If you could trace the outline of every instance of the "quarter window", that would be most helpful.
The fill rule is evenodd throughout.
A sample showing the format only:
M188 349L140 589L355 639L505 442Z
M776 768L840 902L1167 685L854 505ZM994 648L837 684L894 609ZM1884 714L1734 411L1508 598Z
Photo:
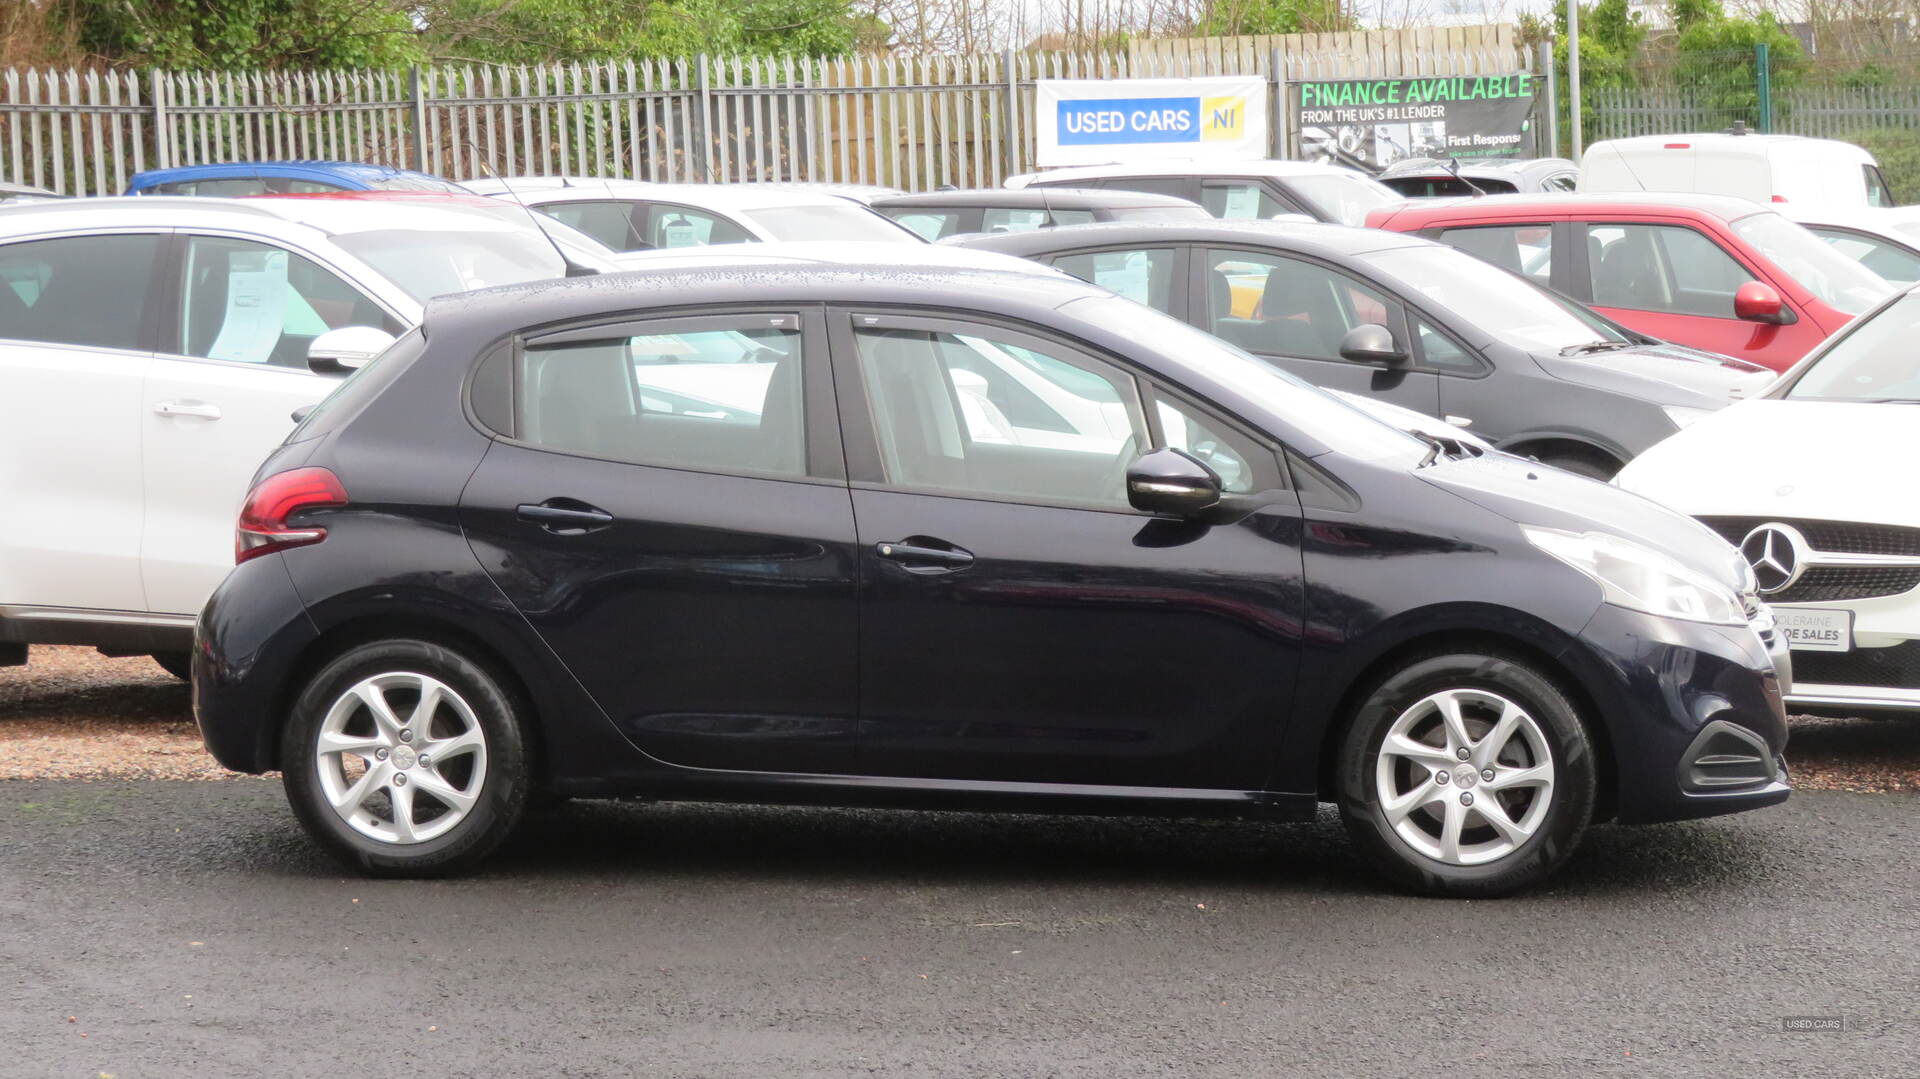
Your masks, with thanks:
M305 369L308 344L325 331L350 326L370 326L397 332L402 328L362 293L313 261L278 247L243 240L195 236L189 240L178 353L186 356Z
M1156 412L1165 445L1185 452L1211 467L1221 478L1223 490L1229 493L1249 493L1256 488L1256 459L1263 452L1216 420L1175 401L1156 395Z
M140 333L162 238L156 235L74 237L17 243L0 248L0 338L116 349L141 349Z
M1208 327L1216 335L1253 353L1338 361L1340 341L1350 329L1363 324L1387 324L1389 307L1386 296L1337 271L1299 260L1244 251L1214 250L1206 252L1208 281Z
M1740 285L1754 278L1711 239L1687 227L1647 225L1594 225L1588 227L1588 257L1593 286L1593 302L1596 306L1728 318L1734 317L1733 298Z
M994 330L971 332L862 328L856 331L861 378L867 390L885 480L894 485L989 499L1125 509L1124 472L1145 442L1132 380L1095 361L1059 349L1042 348Z
M1523 274L1543 284L1550 280L1552 259L1552 228L1545 224L1514 225L1447 228L1437 236L1440 241L1506 270Z
M1108 289L1128 299L1151 306L1163 312L1170 312L1175 258L1171 248L1150 248L1062 255L1054 260L1055 268Z
M641 334L525 347L519 362L517 434L521 440L546 449L637 464L725 473L742 472L794 477L805 474L801 333L793 316L764 316L732 326L662 324Z
M1468 373L1480 370L1480 365L1472 355L1445 334L1422 319L1414 318L1413 322L1416 335L1420 343L1422 363L1427 366L1454 373Z

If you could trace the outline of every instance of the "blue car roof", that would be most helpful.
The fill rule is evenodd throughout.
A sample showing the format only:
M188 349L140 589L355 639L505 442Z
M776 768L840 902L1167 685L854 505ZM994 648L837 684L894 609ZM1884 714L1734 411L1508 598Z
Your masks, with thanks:
M199 180L242 179L254 177L273 177L329 183L351 190L373 190L377 181L399 177L416 178L425 181L445 183L441 178L411 170L354 162L320 161L273 161L269 162L232 162L197 165L143 171L133 176L126 193L131 195L160 184Z

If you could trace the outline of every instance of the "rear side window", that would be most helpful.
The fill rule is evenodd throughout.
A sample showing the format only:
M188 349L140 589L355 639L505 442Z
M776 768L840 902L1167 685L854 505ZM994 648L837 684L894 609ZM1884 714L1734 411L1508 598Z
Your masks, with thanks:
M703 471L797 477L806 474L802 412L802 338L796 317L759 315L747 318L649 325L644 333L596 340L527 345L516 366L516 432L520 441L553 451L646 465Z
M918 209L907 210L897 209L888 209L880 211L929 242L954 234L959 231L960 213L956 210Z
M140 334L163 239L158 235L80 236L0 246L0 338L114 349L141 350Z
M1190 198L1190 181L1184 177L1124 176L1085 181L1070 181L1070 186L1089 187L1098 187Z
M1548 224L1526 224L1450 228L1442 230L1437 237L1440 241L1506 270L1526 275L1543 284L1550 280L1552 260L1552 230Z
M636 245L630 241L620 249L632 249L637 246L648 246L654 248L670 248L752 242L755 238L741 226L710 212L682 205L661 203L647 205L642 235L645 245Z
M1214 217L1229 220L1254 219L1267 220L1279 215L1299 213L1299 209L1279 201L1260 183L1249 181L1210 181L1203 185L1201 205Z
M1754 278L1711 239L1689 228L1674 225L1590 225L1587 243L1595 306L1728 318L1734 317L1733 298L1740 285Z
M1151 306L1163 312L1170 312L1175 259L1172 248L1149 248L1064 255L1054 259L1053 266L1076 277L1109 289L1128 299Z

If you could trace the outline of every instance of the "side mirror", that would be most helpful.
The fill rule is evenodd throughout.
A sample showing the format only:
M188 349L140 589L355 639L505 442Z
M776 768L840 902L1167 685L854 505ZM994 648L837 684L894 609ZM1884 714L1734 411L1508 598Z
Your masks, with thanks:
M1376 324L1362 324L1348 331L1339 342L1339 355L1345 360L1358 363L1397 365L1407 361L1410 357L1394 340L1392 334L1386 327Z
M392 334L377 328L362 326L350 326L327 331L314 338L308 348L308 367L315 373L326 375L341 375L363 366L397 340Z
M1126 472L1126 484L1129 503L1135 508L1147 512L1177 517L1191 517L1212 509L1220 503L1222 496L1222 483L1219 476L1207 465L1178 449L1162 448L1148 453L1135 460Z
M1757 281L1749 281L1739 286L1734 297L1734 312L1737 319L1770 324L1783 324L1793 321L1792 316L1779 292L1770 285Z

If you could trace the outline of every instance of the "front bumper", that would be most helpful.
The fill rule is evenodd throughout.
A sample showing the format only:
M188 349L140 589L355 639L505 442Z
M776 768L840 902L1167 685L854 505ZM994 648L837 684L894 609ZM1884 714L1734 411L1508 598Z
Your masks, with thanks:
M1572 661L1592 665L1584 679L1605 722L1615 771L1616 819L1631 823L1686 819L1741 811L1781 803L1791 792L1784 755L1788 734L1782 690L1783 674L1772 653L1784 651L1777 641L1771 645L1749 626L1721 626L1671 620L1603 604L1579 635L1585 654Z
M1870 711L1920 712L1920 590L1893 596L1780 606L1783 611L1798 607L1852 611L1853 620L1853 648L1846 652L1797 651L1793 654L1797 677L1787 694L1787 704L1794 711L1847 715Z

